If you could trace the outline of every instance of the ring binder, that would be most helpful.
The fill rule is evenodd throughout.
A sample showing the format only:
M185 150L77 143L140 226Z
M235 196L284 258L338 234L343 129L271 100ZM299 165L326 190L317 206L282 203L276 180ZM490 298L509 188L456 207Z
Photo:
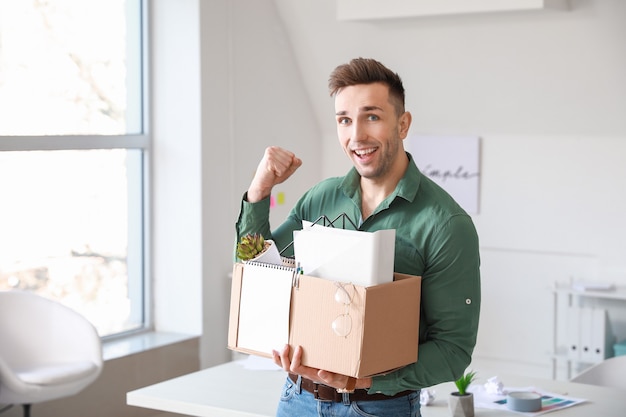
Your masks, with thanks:
M273 269L284 270L295 272L295 266L285 265L279 265L273 264L254 261L248 261L244 264L249 265L256 266Z
M299 276L302 272L301 268L295 266L295 259L291 258L281 257L283 261L283 265L279 265L266 263L255 261L249 261L245 262L245 265L260 267L265 268L278 270L287 271L291 272L292 276L291 283L292 287L298 289L299 283Z

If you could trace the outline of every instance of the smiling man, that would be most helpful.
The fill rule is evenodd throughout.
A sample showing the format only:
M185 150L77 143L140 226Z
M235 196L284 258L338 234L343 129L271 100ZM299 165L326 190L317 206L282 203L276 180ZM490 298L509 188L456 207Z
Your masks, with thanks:
M418 362L386 374L357 379L301 365L302 347L286 346L279 352L274 352L274 361L288 372L278 408L277 416L420 416L419 389L460 378L470 362L477 335L480 305L480 283L478 238L471 218L447 193L421 173L403 145L412 121L411 114L405 110L404 89L400 77L376 60L359 58L336 68L329 78L330 95L334 97L338 140L353 166L346 176L324 180L306 192L297 203L284 223L271 232L269 221L269 197L274 186L288 179L303 163L290 151L276 147L267 148L244 198L236 226L238 238L248 233L260 233L284 248L291 242L294 230L302 229L302 220L313 221L324 215L332 219L344 213L363 231L396 229L394 268L396 272L422 276L419 354Z

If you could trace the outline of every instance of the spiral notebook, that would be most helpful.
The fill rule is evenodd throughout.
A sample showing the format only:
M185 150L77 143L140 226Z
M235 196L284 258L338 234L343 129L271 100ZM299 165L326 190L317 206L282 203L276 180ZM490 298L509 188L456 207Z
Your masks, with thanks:
M292 282L295 274L295 268L291 267L252 262L246 262L243 272L240 301L238 343L254 351L271 355L273 350L281 350L289 339L289 323Z

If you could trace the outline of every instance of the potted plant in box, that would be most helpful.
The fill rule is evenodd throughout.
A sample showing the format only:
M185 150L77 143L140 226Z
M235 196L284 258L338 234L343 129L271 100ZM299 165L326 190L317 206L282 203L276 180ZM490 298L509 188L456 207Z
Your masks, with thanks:
M266 240L261 234L247 234L241 238L237 245L236 251L237 253L237 257L244 262L251 261L282 265L282 260L278 249L272 240Z
M474 417L474 403L473 394L467 391L467 389L474 380L477 372L471 371L458 378L455 382L458 391L451 393L449 399L449 406L450 412L453 417Z

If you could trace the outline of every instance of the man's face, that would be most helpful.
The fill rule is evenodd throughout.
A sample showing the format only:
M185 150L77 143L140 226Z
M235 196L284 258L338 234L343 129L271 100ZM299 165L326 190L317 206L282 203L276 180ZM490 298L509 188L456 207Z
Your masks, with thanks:
M389 100L388 87L380 83L362 84L343 88L335 97L335 106L338 137L341 145L357 170L362 177L375 180L383 180L390 171L397 158L405 157L402 142L408 131L404 118L408 113L398 117L394 107Z

